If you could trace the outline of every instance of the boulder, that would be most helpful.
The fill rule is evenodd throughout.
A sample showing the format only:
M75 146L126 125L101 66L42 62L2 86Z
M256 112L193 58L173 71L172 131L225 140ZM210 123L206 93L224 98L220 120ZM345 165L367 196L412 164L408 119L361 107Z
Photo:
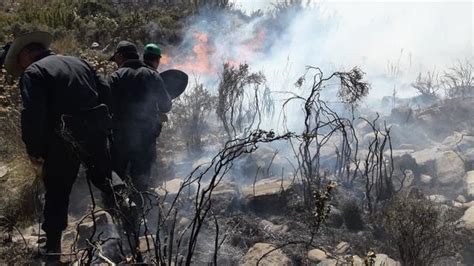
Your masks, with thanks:
M235 182L231 182L221 181L212 193L211 198L212 203L214 212L225 213L239 208L240 204L241 194L239 185Z
M313 249L309 251L307 257L308 255L308 260L313 263L318 263L328 258L328 257L325 251L318 249Z
M430 175L432 175L436 173L435 168L435 162L441 155L440 151L436 148L431 148L429 149L428 149L417 151L411 154L410 154L412 158L414 158L416 163L420 169L422 173L426 173Z
M288 191L293 188L292 182L285 180L278 179L274 178L275 179L265 179L260 181L255 184L255 186L251 185L243 189L243 194L246 207L253 211L257 213L278 213L284 210L288 203L287 194Z
M468 149L460 154L463 159L465 162L467 169L471 170L474 169L474 147L469 149Z
M280 235L285 233L288 232L289 228L287 225L277 225L267 220L263 220L261 221L260 221L259 225L264 231L269 232L276 235Z
M316 265L321 266L336 266L341 265L339 261L335 259L325 259L323 260L319 263Z
M256 243L253 247L249 249L245 256L240 261L239 265L244 266L255 266L260 259L259 265L266 266L282 265L281 266L293 265L290 259L284 254L282 250L278 249L275 250L274 249L277 248L273 245L265 243ZM275 251L270 253L263 258L262 257L266 254L273 250Z
M162 197L166 196L168 199L172 200L177 194L180 190L180 189L183 184L183 180L179 178L177 178L170 180L166 181L161 185L154 190L158 195ZM192 183L181 190L182 195L187 195L189 196L194 194L196 190L196 184Z
M251 153L242 155L236 168L237 173L256 173L258 168L261 173L265 172L265 177L268 171L268 176L280 175L282 167L287 168L288 164L283 155L278 154L278 150L272 148L267 146L262 146L258 148L258 149ZM253 179L254 174L243 176L248 181Z
M459 195L458 197L457 195L456 201L462 203L466 203L466 199L463 195Z
M453 135L449 136L445 138L441 145L444 149L449 150L455 150L461 152L459 153L464 153L468 150L474 147L474 136L466 135L469 133L465 132L454 132Z
M474 205L467 209L461 219L462 222L464 227L465 228L469 230L474 230Z
M432 195L428 196L428 199L436 203L444 204L450 201L443 195L435 194L436 195Z
M154 241L152 236L150 235L146 235L148 236L143 236L139 237L139 248L140 252L144 253L147 252L154 251L155 247L154 246Z
M340 242L336 247L334 252L336 253L334 254L342 255L346 253L350 248L350 244L346 242Z
M374 266L400 266L402 265L398 262L392 259L385 254L376 254Z
M360 257L356 255L352 256L352 266L365 266L365 264L364 260Z
M474 200L472 201L468 201L470 202L463 203L463 207L465 208L469 208L473 206L474 206Z
M6 165L0 165L0 178L2 178L7 175L8 171L9 171Z
M432 177L430 175L422 174L421 176L420 174L420 179L421 183L422 183L426 185L427 185L431 184L432 180Z
M468 197L473 198L474 196L474 171L470 171L468 172L467 172L464 178L465 182L466 194ZM465 203L465 198L464 201ZM461 200L460 202L462 202Z
M463 160L453 151L446 151L448 152L443 152L441 156L437 158L435 162L437 181L444 185L451 184L455 184L461 181L465 174L465 168Z

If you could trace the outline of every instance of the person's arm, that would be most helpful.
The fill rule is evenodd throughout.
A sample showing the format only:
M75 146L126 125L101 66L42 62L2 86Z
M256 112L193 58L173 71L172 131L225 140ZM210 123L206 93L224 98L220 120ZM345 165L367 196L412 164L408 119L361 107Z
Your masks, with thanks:
M94 71L96 86L99 98L99 103L101 104L105 104L110 107L111 99L111 90L107 81L103 78L94 70Z
M110 94L109 101L109 110L112 115L117 114L118 110L119 98L119 94L117 86L117 82L118 76L117 72L113 72L115 73L112 73L108 80L109 90Z
M48 128L49 122L47 119L47 98L46 83L40 71L34 69L30 69L24 73L20 81L20 84L23 107L21 114L21 123L22 139L25 143L28 155L34 158L44 158L46 154Z
M97 72L90 64L83 60L83 61L89 68L92 73L93 73L94 79L96 86L96 90L98 94L99 102L99 104L105 104L109 106L111 100L110 99L111 95L110 88L108 82L97 73Z

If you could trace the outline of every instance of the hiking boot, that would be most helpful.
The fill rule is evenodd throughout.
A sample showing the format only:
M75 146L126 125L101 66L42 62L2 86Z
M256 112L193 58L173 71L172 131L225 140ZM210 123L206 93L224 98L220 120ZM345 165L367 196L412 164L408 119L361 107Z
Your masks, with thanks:
M60 232L46 232L46 241L45 246L41 248L41 252L43 256L46 256L47 261L59 261L60 259L61 247L61 243L62 231L58 231Z

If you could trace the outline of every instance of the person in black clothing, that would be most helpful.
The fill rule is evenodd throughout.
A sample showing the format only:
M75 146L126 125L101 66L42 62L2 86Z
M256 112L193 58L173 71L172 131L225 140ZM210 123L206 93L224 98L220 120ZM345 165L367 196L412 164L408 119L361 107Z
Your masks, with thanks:
M140 60L136 46L132 43L125 41L121 41L111 59L117 63L119 69L112 74L109 80L112 97L111 109L113 114L113 140L112 155L114 163L114 170L123 178L129 176L134 187L141 192L148 189L152 165L156 158L156 139L161 129L161 123L159 113L166 113L170 111L172 104L164 83L158 72L150 68Z
M105 105L110 93L110 89L105 81L99 77L88 63L76 57L55 55L48 49L53 37L47 32L34 32L17 37L3 53L5 69L14 76L21 75L20 84L23 107L21 114L21 124L22 138L26 146L27 152L33 164L43 168L43 179L46 191L45 200L43 229L46 233L46 252L59 254L62 231L66 228L70 192L77 176L81 161L86 164L88 178L105 194L109 196L113 194L113 181L111 160L108 147L109 121L110 117ZM78 148L75 150L71 142Z

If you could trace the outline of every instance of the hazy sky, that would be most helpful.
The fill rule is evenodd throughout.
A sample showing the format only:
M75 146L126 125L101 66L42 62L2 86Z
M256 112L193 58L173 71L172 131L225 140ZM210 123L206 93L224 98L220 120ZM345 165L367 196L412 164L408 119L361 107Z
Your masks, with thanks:
M318 4L318 11L312 10L298 14L289 25L287 39L278 41L274 48L275 51L288 51L275 53L262 63L267 67L288 58L297 65L333 66L338 69L356 65L362 67L374 83L381 82L378 87L387 87L379 92L384 95L392 85L387 83L387 79L377 77L388 76L390 65L400 69L398 89L410 93L410 84L419 73L434 70L442 71L461 60L474 60L474 23L473 19L474 5L471 1L339 1L311 1ZM269 8L274 0L233 0L237 5L248 11ZM279 42L283 47L277 47Z

